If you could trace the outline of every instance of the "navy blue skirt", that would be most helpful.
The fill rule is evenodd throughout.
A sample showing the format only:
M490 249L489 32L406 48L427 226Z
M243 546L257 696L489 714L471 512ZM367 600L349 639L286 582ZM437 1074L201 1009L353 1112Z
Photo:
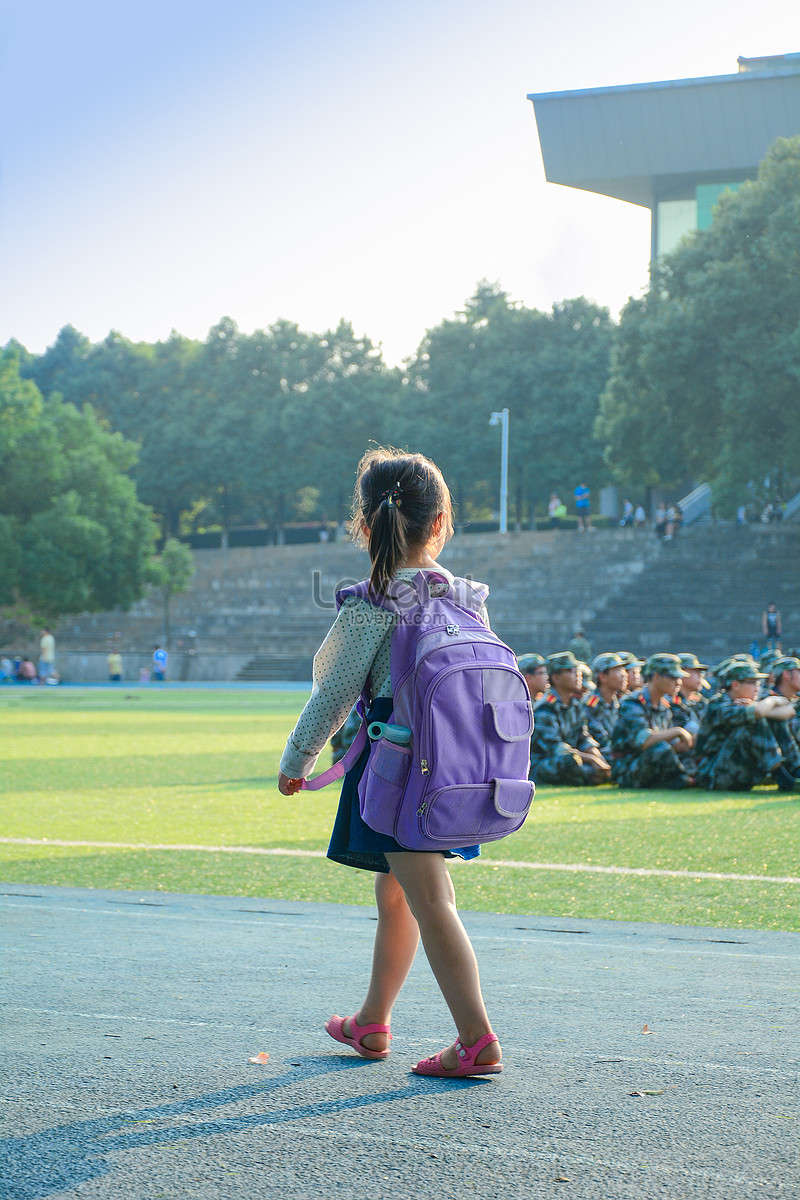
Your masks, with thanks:
M391 836L374 831L361 818L359 805L358 786L367 762L370 748L368 743L356 762L344 776L338 808L326 857L333 861L355 868L387 873L390 869L385 854L393 852L408 852L407 848L402 846ZM392 697L380 697L373 701L367 714L367 721L388 721L392 714ZM475 858L481 853L478 845L440 852L434 850L429 853L444 853L445 857Z

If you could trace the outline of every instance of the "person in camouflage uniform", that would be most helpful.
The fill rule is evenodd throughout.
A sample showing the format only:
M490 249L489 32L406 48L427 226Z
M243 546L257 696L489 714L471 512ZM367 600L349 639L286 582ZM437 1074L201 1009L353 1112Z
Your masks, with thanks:
M536 653L527 653L518 657L517 661L518 667L524 678L533 704L547 691L549 681L546 662L544 657Z
M579 683L578 679L579 665L571 651L550 655L546 662L552 685L534 708L534 731L531 743L531 778L536 782L568 786L604 783L610 775L610 767L600 753L596 742L590 735L586 727L583 707L578 698Z
M618 654L607 653L596 656L592 664L592 669L597 686L595 692L583 699L584 713L588 730L598 744L605 761L611 761L611 735L619 713L619 697L625 692L627 685L627 673L622 659Z
M686 729L696 738L701 718L708 703L707 697L703 696L701 689L705 683L704 676L709 666L700 662L694 654L685 653L678 656L684 676L680 681L680 688L671 701L674 723Z
M588 662L592 656L592 648L590 643L587 638L583 629L579 627L568 645L568 650L581 662Z
M644 665L644 686L621 699L618 719L612 733L612 780L625 788L658 788L679 789L692 786L694 781L676 750L691 751L694 740L688 731L674 724L670 699L677 691L684 674L677 656L669 654L657 654L650 657Z
M779 696L793 706L794 714L785 721L775 721L771 727L783 755L785 765L793 776L800 778L800 659L793 656L785 656L772 663L772 672L774 676L774 684L770 694Z
M772 692L775 682L774 665L782 656L780 651L770 649L761 654L759 661L760 664L759 669L765 676L761 684L759 692L759 698L762 698Z
M791 719L795 708L782 696L772 695L756 700L762 674L754 664L740 659L731 661L721 674L722 691L712 698L702 718L696 746L698 784L713 790L747 791L770 776L783 792L800 789L800 774L796 778L787 766L775 735L776 724Z
M616 652L618 657L622 658L626 669L627 679L627 692L633 692L641 688L643 681L641 672L641 668L645 665L645 661L637 658L632 652L627 651Z

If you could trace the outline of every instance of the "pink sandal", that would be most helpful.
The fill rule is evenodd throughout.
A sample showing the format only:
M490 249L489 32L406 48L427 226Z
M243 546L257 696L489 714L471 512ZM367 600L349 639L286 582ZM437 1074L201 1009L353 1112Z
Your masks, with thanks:
M441 1060L443 1051L422 1060L412 1067L412 1072L427 1076L444 1078L465 1077L503 1072L503 1066L501 1061L480 1065L475 1061L482 1050L491 1043L498 1041L496 1035L491 1031L484 1035L471 1047L466 1047L457 1039L455 1046L460 1060L458 1066L452 1069L445 1068Z
M375 1051L363 1045L363 1038L374 1033L386 1033L391 1041L390 1025L372 1024L359 1025L354 1016L349 1018L352 1031L357 1036L347 1036L344 1031L344 1021L348 1019L333 1015L325 1025L325 1029L332 1038L352 1048L356 1053L365 1058L379 1060L387 1058L390 1053L390 1049Z

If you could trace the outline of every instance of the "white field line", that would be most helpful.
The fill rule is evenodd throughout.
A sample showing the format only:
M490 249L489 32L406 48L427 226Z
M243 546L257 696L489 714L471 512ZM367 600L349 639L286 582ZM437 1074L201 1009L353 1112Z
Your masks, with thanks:
M473 864L499 869L512 868L532 870L656 877L700 879L786 884L800 884L800 877L787 876L783 877L746 874L615 866L575 863L555 863L480 858L471 860ZM0 837L0 844L151 851L181 851L309 858L326 858L325 852L316 850L215 845L127 843L68 840L41 838L22 838Z

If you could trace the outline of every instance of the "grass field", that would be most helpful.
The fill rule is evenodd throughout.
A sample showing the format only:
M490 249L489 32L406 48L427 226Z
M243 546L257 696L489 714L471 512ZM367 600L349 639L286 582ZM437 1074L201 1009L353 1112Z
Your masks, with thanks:
M0 689L0 791L2 795L0 874L6 882L171 891L369 904L373 877L329 863L323 856L337 801L337 787L288 799L276 792L277 762L304 696L296 692L8 687ZM537 915L653 921L729 927L800 930L800 800L762 787L748 794L629 792L605 786L595 790L540 788L527 824L517 835L485 848L478 863L453 865L461 908ZM663 871L656 875L602 873L600 867ZM231 853L226 847L296 851L292 854ZM124 845L52 845L52 841ZM697 879L692 872L722 876Z

